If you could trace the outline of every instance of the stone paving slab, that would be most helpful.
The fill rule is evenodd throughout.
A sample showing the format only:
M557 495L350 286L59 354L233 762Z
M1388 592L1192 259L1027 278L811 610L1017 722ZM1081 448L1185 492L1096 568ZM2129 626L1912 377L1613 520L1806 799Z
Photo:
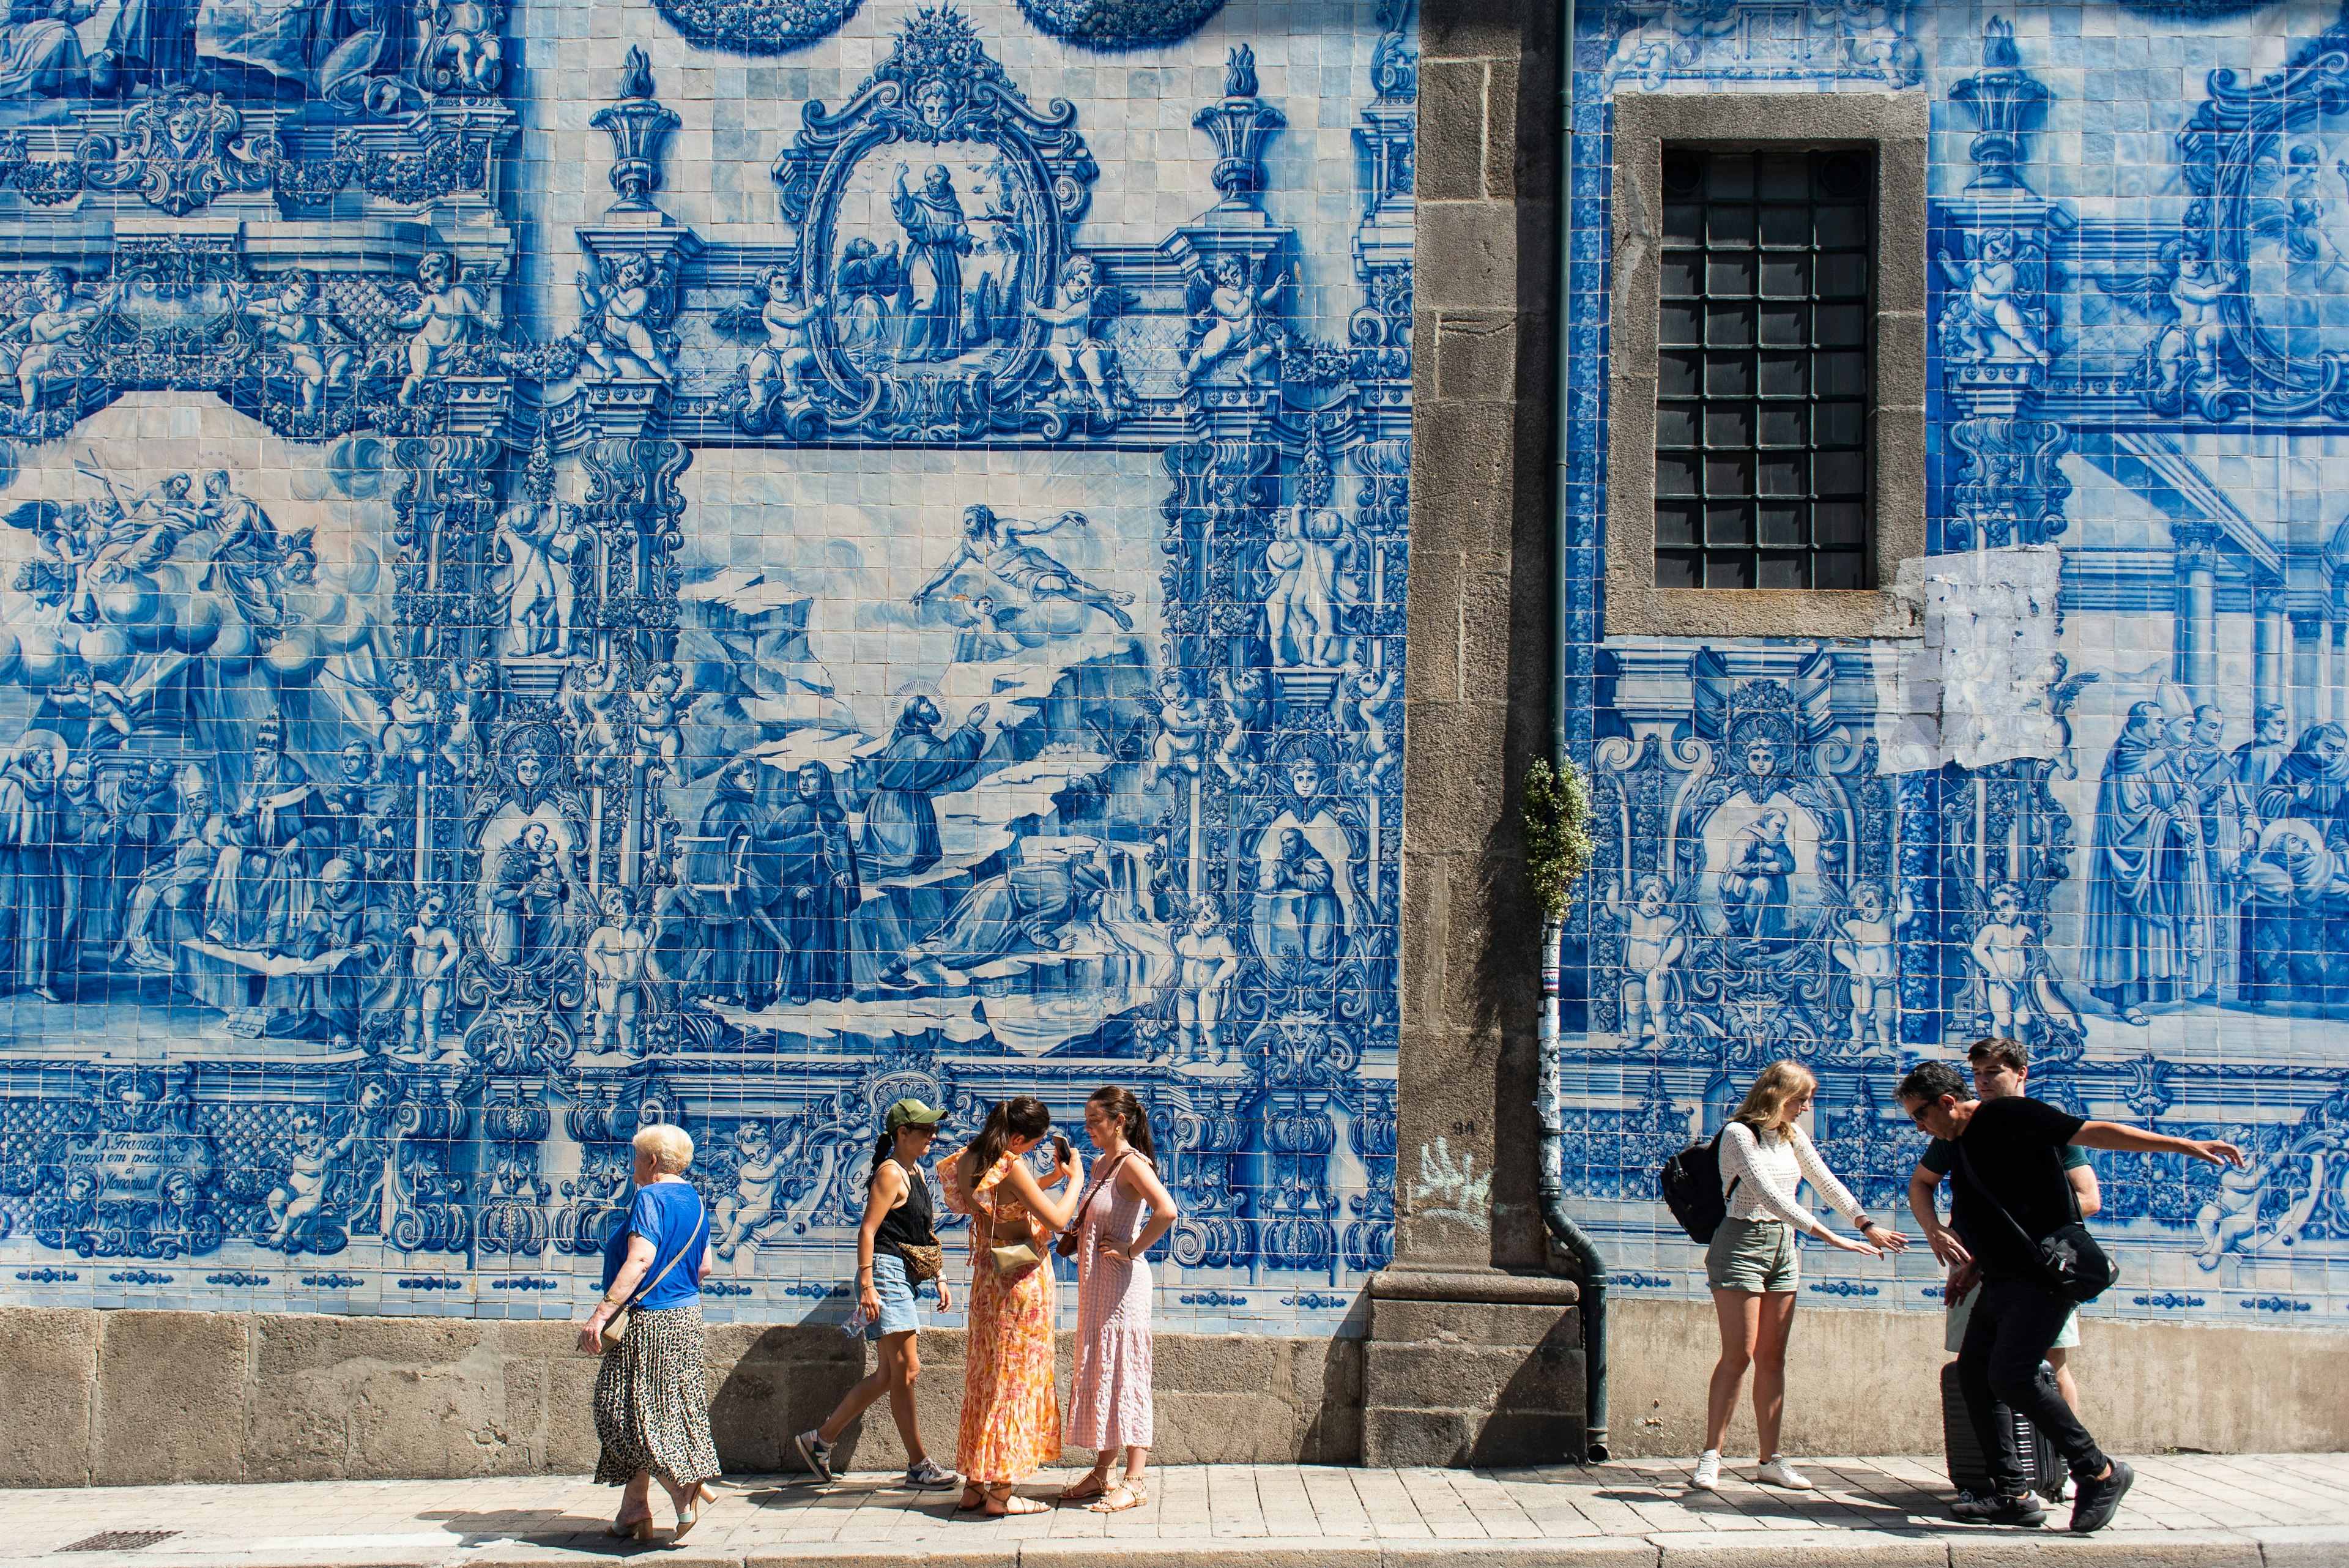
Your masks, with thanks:
M1945 1519L1950 1492L1937 1460L1909 1458L1804 1460L1818 1490L1803 1494L1759 1487L1734 1468L1720 1493L1691 1491L1685 1465L1651 1461L1493 1471L1233 1465L1156 1469L1146 1506L1111 1517L1072 1509L993 1521L955 1512L955 1494L909 1492L888 1475L857 1475L825 1487L802 1475L734 1478L684 1544L619 1542L603 1531L618 1494L579 1477L18 1490L8 1495L0 1563L53 1558L60 1568L551 1568L647 1556L660 1568L1743 1568L1848 1564L1882 1568L2038 1568L2078 1563L2143 1568L2342 1568L2349 1563L2349 1455L2190 1456L2137 1460L2140 1478L2113 1528L2090 1538L2067 1533L2062 1507L2035 1532L1961 1526ZM58 1552L99 1532L174 1531L140 1551ZM1046 1499L1077 1471L1041 1475L1025 1492Z

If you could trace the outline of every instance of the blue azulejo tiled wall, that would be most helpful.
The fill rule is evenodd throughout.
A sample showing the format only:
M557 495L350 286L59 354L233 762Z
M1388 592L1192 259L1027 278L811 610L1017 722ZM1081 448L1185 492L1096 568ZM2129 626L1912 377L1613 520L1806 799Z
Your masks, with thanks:
M1578 353L1568 492L1580 575L1596 584L1603 523L1612 105L1634 92L1921 93L1930 101L1928 392L1931 556L1901 572L1925 636L1898 644L1612 639L1578 622L1575 717L1600 824L1593 896L1572 937L1581 1013L1559 1060L1576 1200L1609 1239L1633 1291L1701 1297L1702 1263L1655 1199L1656 1165L1692 1133L1717 1127L1762 1062L1794 1055L1818 1069L1821 1147L1876 1210L1898 1212L1920 1143L1889 1093L1904 1066L1997 1032L2030 1044L2035 1093L2082 1113L2242 1144L2247 1172L2101 1153L2102 1232L2125 1272L2093 1313L2127 1318L2349 1328L2349 17L2323 3L1795 6L1761 0L1586 8L1575 54L1577 163L1571 316ZM1897 1262L1814 1261L1806 1302L1929 1310L1939 1305L1939 1272L1920 1250Z
M1070 1123L1092 1086L1125 1082L1148 1102L1184 1219L1169 1241L1160 1312L1179 1326L1330 1331L1392 1249L1416 18L1409 0L495 1L35 0L0 36L0 1276L6 1303L571 1316L626 1197L627 1139L649 1120L686 1126L718 1223L712 1313L793 1320L836 1307L878 1112L902 1095L943 1104L966 1135L995 1098L1035 1092Z

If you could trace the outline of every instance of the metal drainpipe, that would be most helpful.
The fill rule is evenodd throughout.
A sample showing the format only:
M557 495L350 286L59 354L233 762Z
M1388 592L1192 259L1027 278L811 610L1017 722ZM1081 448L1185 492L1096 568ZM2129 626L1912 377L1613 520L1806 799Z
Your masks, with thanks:
M1605 1262L1594 1241L1566 1210L1563 1173L1563 1111L1557 1079L1560 1014L1561 923L1554 920L1545 924L1542 964L1541 1065L1537 1107L1541 1126L1537 1196L1550 1234L1573 1259L1580 1278L1586 1386L1587 1459L1595 1463L1609 1459ZM1569 762L1568 692L1568 611L1571 587L1568 553L1568 450L1570 341L1568 317L1574 155L1573 61L1576 0L1560 0L1560 171L1557 206L1557 276L1552 321L1556 340L1555 386L1557 484L1553 532L1553 639L1552 726L1555 763L1562 768Z

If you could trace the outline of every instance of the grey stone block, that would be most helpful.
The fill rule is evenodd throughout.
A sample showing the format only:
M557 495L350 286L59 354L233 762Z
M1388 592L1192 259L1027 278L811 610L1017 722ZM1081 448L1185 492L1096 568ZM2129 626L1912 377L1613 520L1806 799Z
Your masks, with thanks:
M1514 202L1492 201L1433 201L1423 197L1415 206L1414 299L1437 309L1509 309L1516 304L1519 283L1518 212Z
M1396 1541L1384 1543L1384 1568L1630 1568L1656 1563L1658 1548L1648 1540L1635 1538L1506 1539L1477 1541Z
M2002 1532L1998 1535L1953 1537L1948 1543L1950 1568L2035 1568L2057 1558L2065 1563L2100 1563L2130 1568L2263 1568L2259 1543L2234 1532L2108 1530L2086 1536L2062 1535L2044 1542L2034 1541L2029 1532Z
M0 1314L0 1366L7 1369L8 1396L5 1416L0 1416L0 1485L15 1487L79 1486L90 1480L92 1407L100 1345L100 1314L85 1309L23 1308Z
M1562 1345L1491 1348L1458 1345L1387 1344L1374 1340L1365 1347L1364 1399L1370 1408L1510 1408L1538 1411L1580 1410L1583 1397L1582 1363L1578 1349Z
M543 1464L545 1395L539 1371L553 1365L554 1349L577 1359L574 1326L559 1324L478 1322L460 1319L352 1318L327 1314L271 1314L255 1317L252 1408L244 1440L245 1473L254 1480L525 1473ZM510 1386L509 1369L532 1368Z
M1481 60L1423 60L1420 79L1416 192L1422 201L1484 200L1488 193L1485 188L1487 62Z
M1436 329L1433 337L1438 358L1438 389L1441 397L1475 400L1509 400L1517 394L1517 318L1514 313L1446 311L1435 318Z
M1467 1462L1474 1436L1474 1413L1463 1410L1384 1409L1367 1405L1363 1414L1363 1463L1376 1468L1454 1467Z
M542 1402L541 1428L538 1446L543 1469L555 1473L582 1473L593 1470L601 1449L594 1420L593 1387L600 1365L596 1359L575 1355L537 1363Z
M1548 196L1548 187L1532 188L1522 179L1528 148L1545 145L1542 138L1527 138L1529 127L1520 124L1520 62L1515 59L1496 58L1489 62L1485 98L1483 185L1486 195L1497 200L1516 201L1522 192L1528 195Z
M1285 1541L1235 1541L1227 1537L1196 1542L1174 1540L1040 1540L1026 1543L1021 1550L1020 1568L1194 1568L1209 1561L1218 1568L1381 1568L1381 1544L1375 1542Z
M1411 488L1413 498L1413 557L1422 548L1500 553L1506 549L1510 537L1506 520L1516 480L1512 453L1516 427L1513 410L1506 404L1433 398L1416 408ZM1417 585L1415 573L1410 587L1415 602Z
M1429 0L1421 12L1421 44L1423 60L1479 57L1516 58L1543 35L1536 12L1539 7L1524 0Z
M1658 1534L1662 1568L1777 1568L1781 1565L1840 1564L1880 1568L1946 1568L1949 1552L1943 1541L1918 1534L1868 1531L1818 1532L1774 1530L1764 1532L1712 1532Z
M1289 1407L1261 1388L1220 1394L1191 1393L1179 1401L1160 1402L1155 1412L1156 1440L1153 1451L1167 1463L1236 1463L1286 1462L1294 1458L1294 1422Z
M1022 1548L1009 1542L1000 1545L943 1549L916 1543L887 1545L870 1542L812 1542L761 1547L740 1559L740 1568L805 1568L809 1564L860 1563L919 1565L923 1568L1019 1568ZM666 1556L661 1568L668 1568Z
M2267 1527L2243 1532L2259 1545L2264 1568L2333 1568L2349 1560L2349 1525Z
M97 1410L92 1438L91 1479L102 1485L189 1481L233 1481L245 1479L243 1443L248 1413L252 1318L246 1314L133 1310L102 1313L97 1370Z
M1578 1308L1483 1303L1380 1299L1371 1305L1371 1336L1375 1342L1420 1343L1481 1346L1528 1346L1557 1342L1578 1346L1581 1332Z
M1154 1386L1161 1396L1178 1391L1225 1393L1241 1389L1268 1390L1272 1386L1282 1342L1260 1336L1234 1334L1217 1335L1164 1334L1154 1337L1153 1352Z
M1468 1461L1477 1466L1511 1467L1560 1463L1582 1452L1586 1445L1586 1423L1578 1409L1572 1412L1504 1410L1495 1411L1475 1426Z

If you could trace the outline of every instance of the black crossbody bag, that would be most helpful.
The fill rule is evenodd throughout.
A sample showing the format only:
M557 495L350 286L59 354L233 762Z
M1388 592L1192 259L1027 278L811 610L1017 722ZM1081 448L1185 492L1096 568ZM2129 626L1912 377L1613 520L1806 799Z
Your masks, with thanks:
M1994 1197L1976 1174L1961 1138L1953 1143L1962 1172L1986 1204L2036 1257L2045 1282L2058 1294L2079 1304L2092 1301L2114 1284L2118 1270L2085 1227L2076 1194L2064 1172L2058 1154L2058 1172L2071 1206L2072 1218L2044 1240L2033 1240Z

